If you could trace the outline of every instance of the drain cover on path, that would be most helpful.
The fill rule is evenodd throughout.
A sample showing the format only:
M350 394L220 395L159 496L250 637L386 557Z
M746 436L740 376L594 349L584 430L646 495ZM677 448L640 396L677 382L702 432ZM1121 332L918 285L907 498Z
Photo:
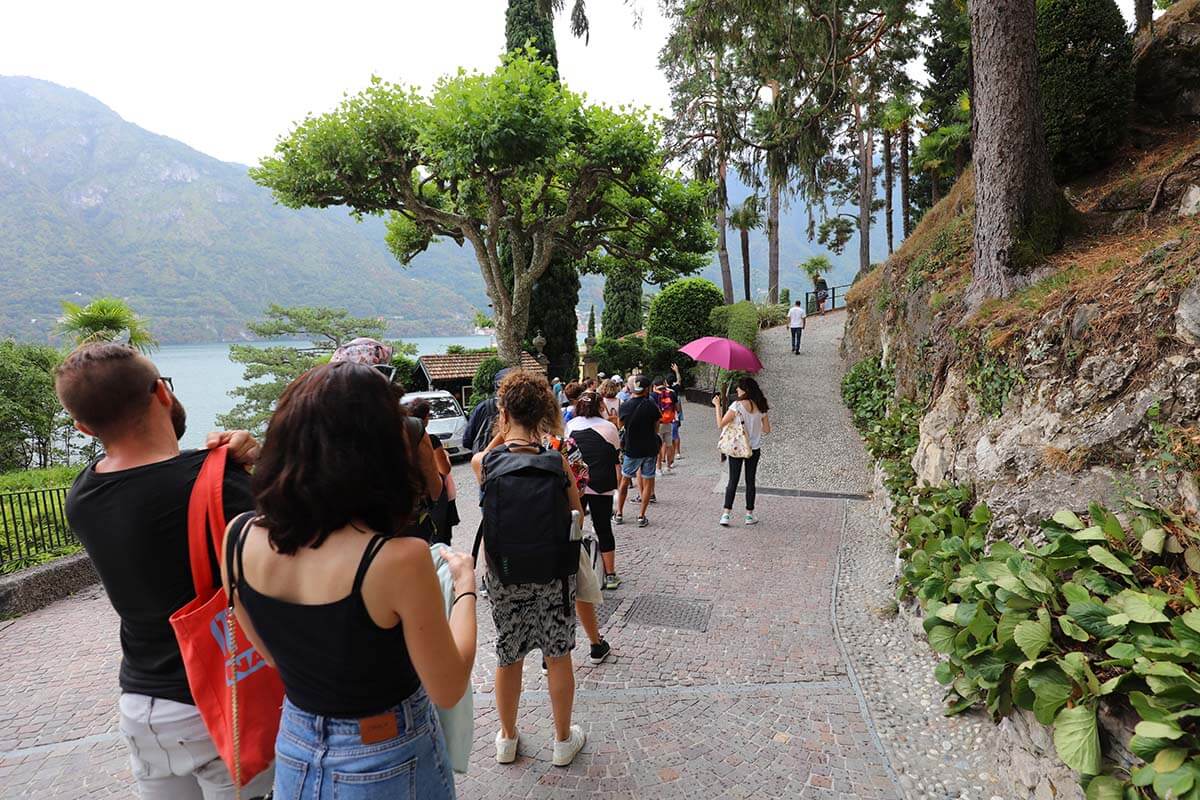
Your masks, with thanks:
M628 621L638 624L703 632L707 631L713 602L704 600L692 600L663 595L641 595L636 598L625 616Z

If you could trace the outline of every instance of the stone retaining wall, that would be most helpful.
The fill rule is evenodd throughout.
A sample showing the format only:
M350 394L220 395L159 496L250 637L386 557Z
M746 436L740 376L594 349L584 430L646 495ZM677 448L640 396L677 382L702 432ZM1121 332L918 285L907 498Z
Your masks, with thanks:
M31 612L99 582L99 577L86 551L65 557L9 575L0 577L0 618L11 617Z

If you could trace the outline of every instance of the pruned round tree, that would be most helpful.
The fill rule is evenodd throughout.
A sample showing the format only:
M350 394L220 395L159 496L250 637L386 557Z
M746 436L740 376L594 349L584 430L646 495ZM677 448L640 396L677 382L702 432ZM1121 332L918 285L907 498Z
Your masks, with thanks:
M671 283L655 296L647 318L646 329L647 336L667 338L682 346L709 333L709 317L712 309L724 304L724 297L721 289L711 282L702 278L688 278Z
M499 68L489 74L462 72L439 81L429 95L377 79L329 113L308 117L278 143L274 153L250 173L288 207L346 205L355 213L389 215L388 245L404 265L442 235L472 247L492 303L499 355L507 364L519 364L521 341L527 327L533 288L556 254L566 253L600 270L609 259L637 263L654 280L702 269L714 240L705 205L711 186L686 182L667 169L658 129L646 113L586 104L581 96L560 85L552 68L528 53L505 55ZM512 248L512 273L505 276L500 254L502 239Z

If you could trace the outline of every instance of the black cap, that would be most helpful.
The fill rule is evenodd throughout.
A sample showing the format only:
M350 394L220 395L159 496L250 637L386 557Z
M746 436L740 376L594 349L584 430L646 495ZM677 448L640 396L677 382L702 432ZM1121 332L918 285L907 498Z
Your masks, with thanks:
M634 377L633 382L633 391L637 394L642 394L647 392L651 386L651 380L646 375L642 374Z

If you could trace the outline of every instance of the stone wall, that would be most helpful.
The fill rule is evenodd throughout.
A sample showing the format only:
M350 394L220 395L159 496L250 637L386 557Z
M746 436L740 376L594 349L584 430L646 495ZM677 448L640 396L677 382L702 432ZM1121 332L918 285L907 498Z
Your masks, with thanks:
M71 555L0 578L0 618L11 617L31 612L74 593L99 583L99 577L86 551Z

